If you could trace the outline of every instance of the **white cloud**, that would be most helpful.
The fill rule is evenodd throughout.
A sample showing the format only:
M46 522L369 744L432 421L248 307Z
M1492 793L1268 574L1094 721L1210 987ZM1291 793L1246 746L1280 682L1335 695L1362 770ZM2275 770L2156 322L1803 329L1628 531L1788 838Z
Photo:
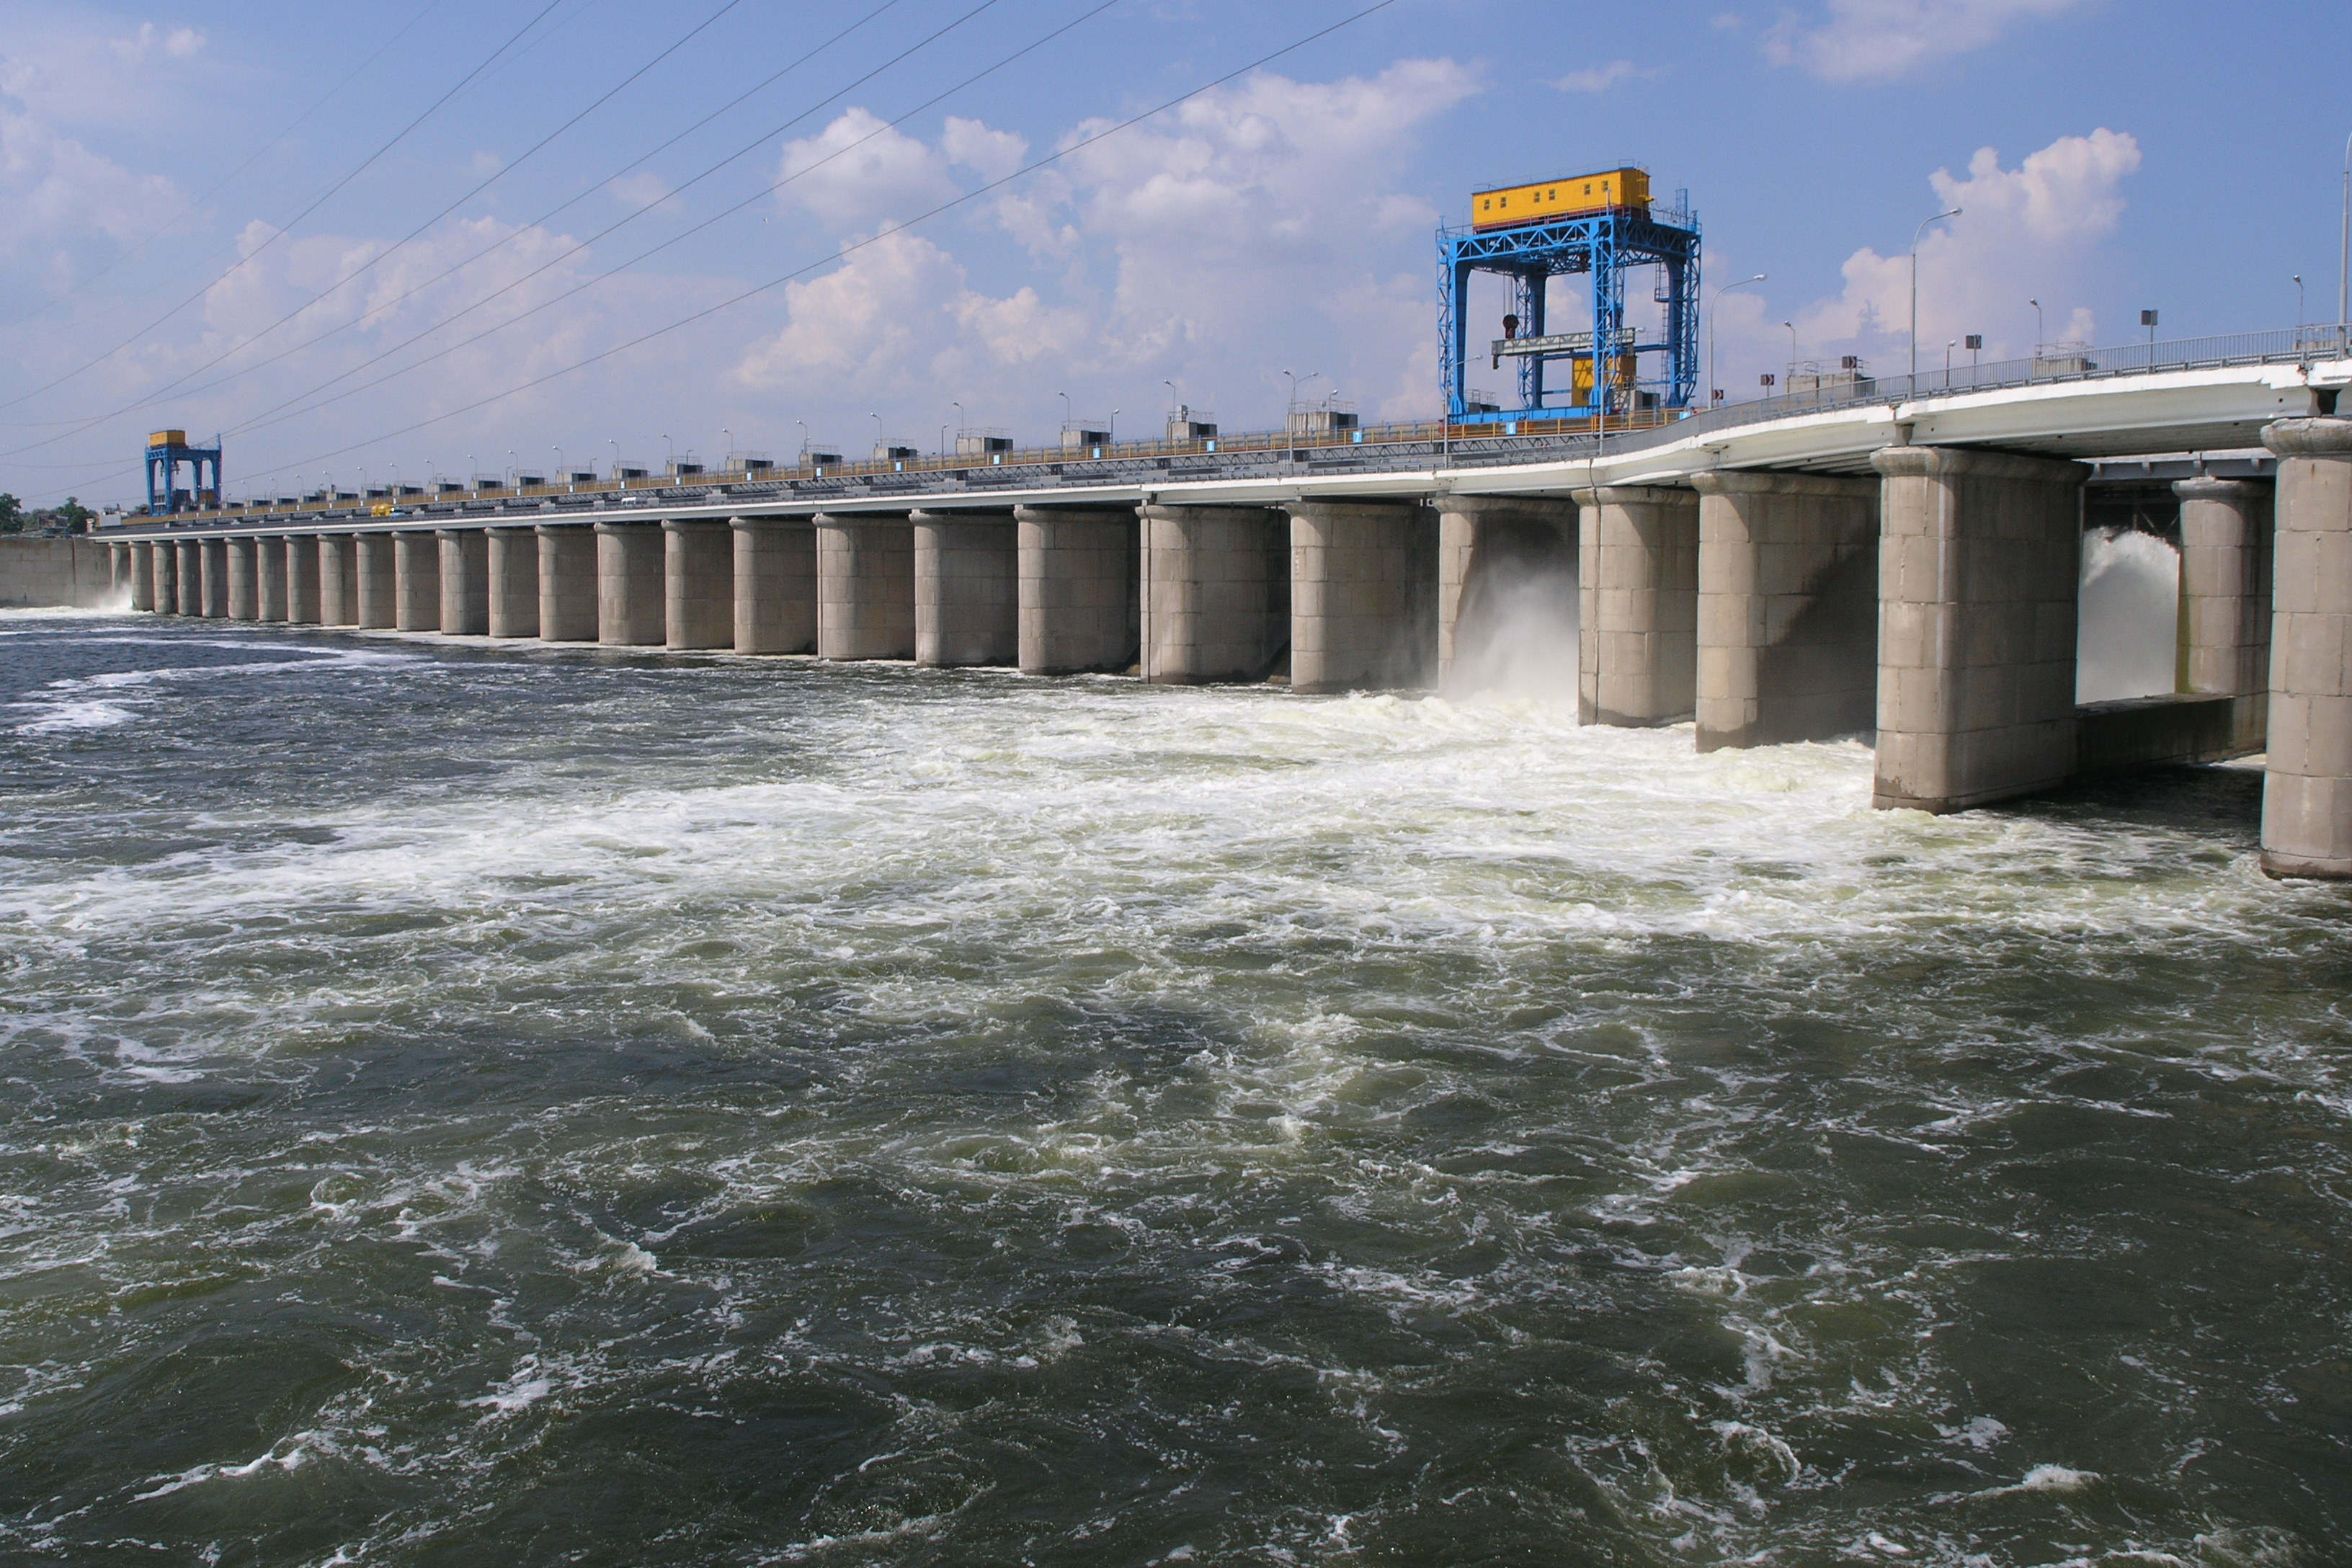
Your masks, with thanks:
M1631 60L1618 59L1604 66L1571 72L1553 83L1558 89L1568 92L1601 93L1623 81L1652 78L1659 74L1656 69L1638 68Z
M667 199L671 195L671 185L659 175L650 171L642 171L615 177L607 183L605 189L622 202L632 208L653 205Z
M975 170L986 181L993 182L1013 174L1028 156L1029 143L1016 133L992 130L981 121L950 116L946 121L940 147L948 162Z
M1977 152L1964 178L1938 169L1929 181L1941 205L1963 208L1961 216L1930 230L1919 247L1919 329L1923 366L1940 362L1940 344L1970 332L1987 333L1989 354L2022 354L2031 347L2013 325L2025 318L2027 298L2039 297L2053 322L2065 310L2065 335L2088 339L2096 329L2089 310L2061 297L2089 283L2092 251L2114 229L2125 206L2121 184L2141 164L2141 151L2133 136L2102 128L2086 136L2063 136L2006 170L1993 148ZM1843 263L1844 289L1835 298L1814 303L1796 318L1801 344L1808 355L1855 351L1881 355L1888 371L1907 368L1911 264L1907 249L1886 256L1864 247Z
M19 264L34 263L51 283L68 283L105 242L128 243L181 210L184 199L170 181L158 175L135 174L62 133L20 104L0 97L0 199L10 216L0 227L0 257Z
M159 53L173 58L186 58L201 51L207 40L203 33L192 27L160 28L153 22L142 22L134 35L110 41L114 52L126 62L136 65Z
M950 155L893 128L863 108L852 108L835 119L818 136L785 142L777 178L785 184L781 199L804 208L835 232L865 229L882 222L908 220L953 197L957 191L947 172ZM961 121L970 129L958 133L958 142L977 148L986 141L985 127Z
M1165 377L1181 377L1197 402L1225 395L1229 418L1265 418L1278 397L1273 369L1298 355L1340 350L1325 368L1376 412L1425 413L1435 383L1427 272L1374 262L1427 232L1437 216L1424 202L1392 188L1392 174L1428 122L1479 89L1475 73L1451 60L1406 60L1374 77L1310 84L1265 74L1193 100L1164 117L1083 146L1107 122L1085 121L1062 140L1072 154L973 213L1063 271L1058 289L1027 283L1001 297L971 286L965 265L935 240L892 233L851 253L830 273L787 289L789 324L740 360L735 375L743 386L866 398L895 388L941 405L960 396L975 422L1010 424L1059 411L1055 389L1107 405ZM935 145L908 137L853 109L816 137L787 146L784 170L811 170L785 195L843 232L889 222L950 196L958 166L992 179L1020 166L1027 143L975 121L950 120ZM854 146L820 170L816 159Z
M1932 61L1967 53L1991 44L2016 23L2055 16L2082 5L2083 0L1828 0L1825 16L1811 19L1787 18L1767 35L1764 46L1768 58L1779 64L1795 64L1826 81L1894 79Z

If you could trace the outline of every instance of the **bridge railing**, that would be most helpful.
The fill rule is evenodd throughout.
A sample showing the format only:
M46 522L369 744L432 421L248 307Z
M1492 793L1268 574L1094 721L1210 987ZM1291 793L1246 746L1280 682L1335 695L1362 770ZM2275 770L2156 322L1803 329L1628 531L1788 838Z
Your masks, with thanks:
M1640 447L1776 419L1945 396L2172 372L2352 358L2352 336L2336 324L2091 348L2053 345L2033 357L1935 367L1914 375L1824 374L1815 387L1695 410L1653 409L1599 416L1530 416L1495 423L1405 422L1326 430L1245 432L1185 440L1148 439L974 454L944 454L713 473L683 481L666 476L508 489L476 496L403 499L404 514L428 500L436 506L553 497L725 490L782 481L950 473L969 479L995 470L1046 467L1115 479L1121 468L1192 457L1218 467L1228 457L1293 455L1327 465L1360 455L1368 468L1429 464L1477 467ZM352 507L246 505L226 516L369 516L365 503ZM182 514L171 521L184 524L224 521L224 513Z

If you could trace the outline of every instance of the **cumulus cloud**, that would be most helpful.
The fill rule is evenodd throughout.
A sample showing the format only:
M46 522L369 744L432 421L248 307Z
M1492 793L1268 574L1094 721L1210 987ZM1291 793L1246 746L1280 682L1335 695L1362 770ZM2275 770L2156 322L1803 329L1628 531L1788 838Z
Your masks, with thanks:
M835 118L817 136L785 142L777 177L783 184L781 199L806 210L835 231L861 229L887 221L905 222L953 197L957 191L948 174L949 154L893 128L863 108L853 108ZM958 140L968 142L986 128L963 121L969 128Z
M2084 0L1829 0L1822 15L1785 19L1764 37L1767 57L1780 65L1793 64L1825 80L1841 82L1895 79L1934 61L1973 51L1994 42L2015 24L2058 16L2081 5Z
M137 174L84 146L17 103L0 97L0 200L9 212L9 222L0 226L0 257L21 267L30 263L51 286L67 284L106 243L128 243L181 208L184 200L172 182L159 175Z
M1426 233L1437 216L1424 202L1393 189L1389 173L1430 121L1478 89L1476 74L1452 60L1404 60L1374 77L1312 84L1265 73L1189 101L1167 117L1086 145L1108 122L1089 120L1065 134L1071 155L974 212L1063 271L1055 291L1026 284L1002 297L971 286L964 264L934 239L891 233L852 250L832 272L787 289L789 324L739 360L735 379L749 388L838 386L863 398L893 387L964 401L972 416L1002 424L1091 382L1111 390L1182 374L1202 402L1228 391L1234 416L1275 395L1270 379L1284 357L1337 339L1349 352L1330 371L1377 411L1424 412L1434 381L1425 271L1383 269L1370 260L1392 240ZM971 120L950 120L936 142L923 142L853 109L815 136L785 148L786 200L845 235L870 232L1021 166L1030 151L1023 139Z
M1990 147L1976 153L1964 177L1938 169L1929 181L1941 206L1963 208L1962 216L1930 231L1919 248L1921 361L1927 363L1927 345L1973 332L1989 333L1989 348L2021 354L2030 347L1999 326L2017 320L2027 297L2039 297L2053 320L2064 310L2065 334L2088 339L2097 328L2089 310L2062 298L2088 281L2091 253L2113 231L2126 205L2121 185L2141 164L2141 150L2132 135L2102 128L2086 136L2062 137L2010 169ZM1864 247L1843 264L1844 288L1837 297L1812 304L1796 318L1800 341L1812 352L1827 352L1816 345L1855 345L1866 353L1907 354L1910 300L1909 252L1886 255Z

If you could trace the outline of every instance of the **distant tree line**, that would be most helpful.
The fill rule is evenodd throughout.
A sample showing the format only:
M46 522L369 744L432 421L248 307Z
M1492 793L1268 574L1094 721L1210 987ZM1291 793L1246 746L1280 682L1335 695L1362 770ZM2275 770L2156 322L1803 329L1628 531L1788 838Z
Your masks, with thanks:
M0 491L0 536L29 533L75 533L87 531L96 514L70 495L59 507L27 510L15 495Z

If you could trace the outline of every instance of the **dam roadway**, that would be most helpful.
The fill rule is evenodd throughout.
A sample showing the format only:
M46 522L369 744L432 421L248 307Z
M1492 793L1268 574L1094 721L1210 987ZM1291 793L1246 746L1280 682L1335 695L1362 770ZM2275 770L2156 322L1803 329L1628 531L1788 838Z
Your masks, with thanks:
M1520 586L1575 583L1581 720L1652 726L1694 719L1701 750L1875 732L1875 804L1946 812L2048 789L2092 771L2267 751L2263 864L2276 875L2352 877L2352 420L2336 416L2352 362L2336 328L2105 351L2063 365L1988 366L1607 429L1579 422L1408 426L823 466L656 486L580 486L184 515L107 531L113 571L136 609L240 620L960 666L1013 666L1039 675L1133 668L1154 682L1288 679L1301 692L1444 685ZM2088 489L2167 480L2179 501L2183 551L2179 691L2170 699L2078 708L2074 690L2080 539ZM2210 464L2184 454L2269 452Z

